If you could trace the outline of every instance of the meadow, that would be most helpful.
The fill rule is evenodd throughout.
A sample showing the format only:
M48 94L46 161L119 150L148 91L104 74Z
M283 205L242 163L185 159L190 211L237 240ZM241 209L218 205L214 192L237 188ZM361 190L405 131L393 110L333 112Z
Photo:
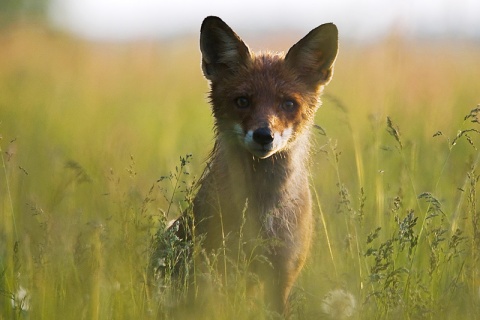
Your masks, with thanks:
M150 319L183 318L172 311L168 283L163 297L156 297L147 287L148 264L157 230L188 207L193 184L201 174L213 142L212 119L206 97L208 86L201 73L197 38L122 44L86 42L39 25L14 25L0 31L0 319ZM323 104L317 115L311 171L316 229L312 253L291 297L293 319L480 319L480 212L476 190L479 178L480 44L456 40L410 40L394 35L366 43L342 40L334 76L323 97ZM204 319L268 319L271 315L260 306L252 309L252 302L241 284L229 282L235 294L219 278L220 297L205 306ZM269 42L243 36L254 50L265 49ZM295 40L286 39L271 45L276 49L287 49ZM199 287L200 294L208 294L209 289Z

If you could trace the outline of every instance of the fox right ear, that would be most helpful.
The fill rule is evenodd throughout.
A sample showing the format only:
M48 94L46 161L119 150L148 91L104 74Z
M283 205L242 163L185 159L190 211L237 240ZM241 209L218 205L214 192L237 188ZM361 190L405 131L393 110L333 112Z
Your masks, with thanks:
M330 80L333 74L333 67L338 51L338 31L336 26L332 23L327 23L315 28L293 46L288 52L285 59L288 65L298 71L301 78L306 82L316 87L326 85Z
M225 71L230 72L234 72L239 65L247 63L251 55L249 49L234 31L224 22L220 18L213 16L209 16L202 22L200 37L200 47L202 55L202 67L205 77L210 80L214 80L218 74Z

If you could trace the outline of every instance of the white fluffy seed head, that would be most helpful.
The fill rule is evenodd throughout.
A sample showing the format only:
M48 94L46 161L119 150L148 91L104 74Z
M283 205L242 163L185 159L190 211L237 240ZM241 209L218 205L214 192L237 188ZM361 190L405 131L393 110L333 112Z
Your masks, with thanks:
M347 319L351 317L354 313L356 308L356 300L354 296L350 293L342 289L338 289L328 292L322 301L321 304L322 311L332 319Z

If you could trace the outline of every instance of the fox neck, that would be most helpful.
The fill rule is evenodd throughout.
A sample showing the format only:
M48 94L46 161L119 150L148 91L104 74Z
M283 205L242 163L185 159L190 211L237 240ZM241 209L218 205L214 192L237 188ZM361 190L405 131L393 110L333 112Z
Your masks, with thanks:
M213 171L217 172L216 179L222 186L226 181L231 187L224 190L231 190L231 200L237 199L238 205L243 205L248 200L249 206L261 211L270 210L267 208L281 205L283 197L297 198L296 194L308 189L308 174L309 130L305 130L302 134L285 149L265 159L256 158L247 150L220 134L217 138L212 161Z

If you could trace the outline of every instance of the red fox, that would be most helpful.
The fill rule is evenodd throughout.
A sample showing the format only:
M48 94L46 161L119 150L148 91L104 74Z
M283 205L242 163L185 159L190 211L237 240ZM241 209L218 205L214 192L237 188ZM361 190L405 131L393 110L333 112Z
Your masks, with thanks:
M248 249L250 239L260 238L266 240L264 248L252 245L251 250L266 257L270 263L252 263L251 270L262 281L265 303L273 310L281 314L286 312L287 302L292 287L306 259L311 240L313 222L309 184L309 140L315 113L319 106L319 95L333 76L333 66L338 52L338 31L334 24L328 23L315 28L289 50L286 55L268 53L254 54L232 29L218 17L210 16L205 19L201 27L200 42L203 74L210 83L210 99L213 112L216 138L210 160L193 203L193 213L196 234L205 236L202 245L206 251L226 248L226 254L236 258L240 236Z

